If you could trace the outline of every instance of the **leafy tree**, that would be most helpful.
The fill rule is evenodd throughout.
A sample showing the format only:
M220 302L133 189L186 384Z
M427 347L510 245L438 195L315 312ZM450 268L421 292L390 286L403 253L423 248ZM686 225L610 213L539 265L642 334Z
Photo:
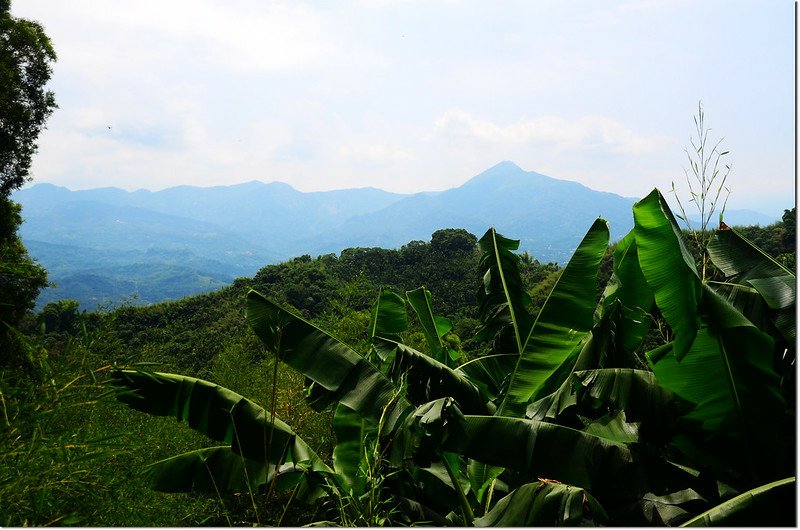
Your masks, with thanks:
M78 327L80 315L78 302L70 299L65 299L47 304L38 315L38 319L45 327L46 332L51 333L55 332L60 333L74 334L78 331Z
M741 226L735 228L739 233L760 248L778 260L781 264L790 269L795 269L796 238L796 208L785 210L781 221L765 226Z
M25 342L20 340L19 334L16 330L23 318L32 308L40 290L47 285L47 274L45 269L32 260L17 233L17 228L21 223L20 206L4 196L0 196L0 364L14 364L31 365L33 361L32 354Z
M20 187L28 180L32 157L37 148L36 141L46 121L56 106L53 92L43 89L51 74L51 63L57 58L49 39L40 25L34 22L13 17L10 13L10 0L0 0L0 341L1 363L30 356L30 352L20 355L25 348L16 335L14 328L18 326L24 313L31 309L40 289L46 285L46 271L31 260L16 231L22 222L20 207L9 199L10 192Z
M56 59L56 54L49 39L41 25L32 21L12 17L10 13L10 0L0 0L0 88L0 166L0 194L7 195L30 179L29 174L32 158L37 149L36 141L47 119L56 107L54 93L44 88L52 73L51 65Z

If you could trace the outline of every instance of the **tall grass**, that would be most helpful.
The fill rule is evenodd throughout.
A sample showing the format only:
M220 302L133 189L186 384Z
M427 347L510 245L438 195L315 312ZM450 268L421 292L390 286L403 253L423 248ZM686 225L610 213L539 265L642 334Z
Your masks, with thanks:
M38 368L0 368L0 526L203 526L220 526L266 524L304 524L314 514L309 508L291 503L286 507L289 498L257 495L222 494L210 497L198 494L165 494L151 490L145 471L149 463L211 444L210 440L170 418L151 417L120 405L104 381L115 361L157 363L153 368L174 363L166 351L148 348L133 351L116 339L112 326L100 326L87 333L85 326L73 336L66 333L28 336L29 348L38 353ZM255 338L245 334L224 340L212 362L193 375L214 380L270 408L276 360L265 353ZM274 407L279 417L289 417L303 437L329 459L332 448L331 415L316 413L304 405L302 377L280 368L277 372Z

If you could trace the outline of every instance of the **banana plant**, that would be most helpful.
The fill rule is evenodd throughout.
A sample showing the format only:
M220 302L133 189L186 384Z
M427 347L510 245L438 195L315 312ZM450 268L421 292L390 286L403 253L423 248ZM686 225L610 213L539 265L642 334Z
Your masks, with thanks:
M473 525L606 523L617 524L668 524L714 522L724 513L760 514L757 507L793 486L791 419L773 360L777 339L794 336L794 322L788 322L789 278L754 251L743 255L762 266L741 265L741 238L720 235L710 249L711 260L728 276L724 286L702 281L662 194L656 190L633 206L634 229L616 246L612 278L596 304L598 267L610 241L607 223L600 218L592 225L537 314L531 312L515 254L519 244L490 228L479 242L483 280L476 294L483 326L479 336L492 342L492 353L463 362L443 340L452 323L435 313L432 297L424 287L406 293L405 298L385 288L379 292L370 323L371 348L362 354L253 290L246 297L248 324L276 357L308 378L310 404L319 410L335 404L334 427L338 439L330 468L286 425L242 397L207 382L168 374L116 373L122 400L144 412L174 416L225 445L181 455L153 466L156 486L168 491L209 488L294 488L296 496L309 501L324 495L338 503L339 522L347 524L418 523ZM758 295L769 309L770 332L744 306L727 301L733 292L740 300ZM419 351L402 342L408 327L408 306L415 313L424 334L426 351ZM665 321L665 340L654 350L641 351L654 322ZM387 508L386 488L398 500Z

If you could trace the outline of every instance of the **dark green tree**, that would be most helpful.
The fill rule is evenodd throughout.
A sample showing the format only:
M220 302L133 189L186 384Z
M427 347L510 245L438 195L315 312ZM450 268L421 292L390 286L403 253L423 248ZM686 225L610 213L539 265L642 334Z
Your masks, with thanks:
M36 141L47 119L56 107L53 92L44 89L52 73L51 66L56 57L52 44L39 23L13 17L10 13L10 0L0 0L0 353L0 362L15 363L29 356L15 329L27 311L31 309L41 288L47 285L46 271L31 259L17 232L22 220L19 205L10 200L9 194L30 179L30 169L32 158L37 149Z
M44 88L52 73L52 64L57 58L51 43L40 23L12 17L10 13L10 0L0 0L0 81L0 158L0 194L7 195L30 179L30 165L37 148L36 141L48 118L56 107L54 93Z

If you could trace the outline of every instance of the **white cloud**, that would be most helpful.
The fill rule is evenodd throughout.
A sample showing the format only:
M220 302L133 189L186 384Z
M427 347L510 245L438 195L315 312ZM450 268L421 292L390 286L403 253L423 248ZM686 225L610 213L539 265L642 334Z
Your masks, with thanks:
M342 145L339 149L339 155L346 161L357 163L364 162L374 164L382 164L404 162L409 161L414 159L413 154L407 150L388 143L348 143Z
M80 56L91 67L138 66L127 61L145 56L155 64L162 61L200 63L223 70L235 70L246 73L261 72L277 72L294 69L322 61L337 49L335 42L328 34L325 19L313 8L299 4L274 2L266 4L254 1L239 3L234 10L226 3L209 0L173 0L166 2L155 0L141 0L134 3L78 1L70 4L71 13L63 15L81 26L82 33L75 36L92 52ZM122 50L137 50L132 56L119 55Z
M504 126L498 125L487 120L481 120L462 110L453 110L446 113L435 121L435 128L438 133L454 140L507 146L542 143L548 144L561 151L578 150L605 151L609 153L635 155L651 152L659 148L664 142L662 137L657 136L649 137L638 135L622 124L610 118L597 115L588 115L572 121L556 116L545 116Z
M714 126L729 139L737 170L732 200L779 200L792 192L794 154L791 81L781 73L793 71L791 23L782 24L792 5L763 7L709 0L692 6L691 20L681 13L686 1L623 0L600 7L579 2L415 2L375 0L329 3L247 0L142 0L135 2L100 2L96 0L16 0L11 12L43 23L59 55L52 83L60 107L50 119L33 166L36 180L80 187L106 185L159 188L180 184L226 184L253 179L282 180L306 191L370 185L403 192L450 188L501 160L513 160L524 168L626 195L641 194L681 176L682 148L691 132L691 114L699 98L708 103Z

